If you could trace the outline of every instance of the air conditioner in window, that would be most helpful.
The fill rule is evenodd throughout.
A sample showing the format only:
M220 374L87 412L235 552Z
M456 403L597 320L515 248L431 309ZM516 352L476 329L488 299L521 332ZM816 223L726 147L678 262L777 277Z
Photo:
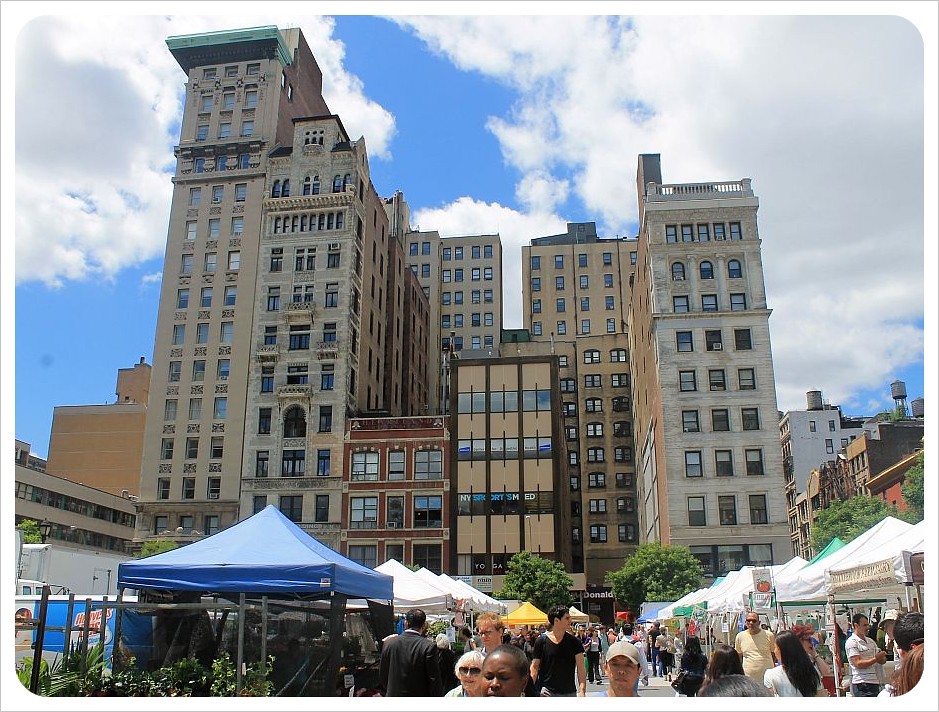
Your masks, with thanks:
M328 244L328 250L333 251L340 250L341 248L341 243L337 242L332 242Z
M717 351L721 351L722 349L722 343L719 342L717 343L712 344L712 350Z
M685 277L682 275L673 275L672 279L674 280L672 281L685 281Z
M222 202L222 199L217 197L213 197L211 201L213 204L217 204Z
M219 497L219 493L215 492L211 492L207 494L208 499L218 499Z
M392 529L393 529L399 528L399 522L394 521L391 521L387 522L387 528Z

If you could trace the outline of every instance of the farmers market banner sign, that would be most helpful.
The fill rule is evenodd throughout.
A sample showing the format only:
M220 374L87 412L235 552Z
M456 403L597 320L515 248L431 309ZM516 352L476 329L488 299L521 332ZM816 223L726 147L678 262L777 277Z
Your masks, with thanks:
M889 585L896 583L893 558L844 570L831 572L831 590L835 592L847 591Z

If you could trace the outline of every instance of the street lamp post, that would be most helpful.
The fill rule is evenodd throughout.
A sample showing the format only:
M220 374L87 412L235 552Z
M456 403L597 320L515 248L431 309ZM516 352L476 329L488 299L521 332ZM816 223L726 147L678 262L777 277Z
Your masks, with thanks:
M39 530L42 544L45 544L51 532L52 524L48 520L44 518L39 525Z

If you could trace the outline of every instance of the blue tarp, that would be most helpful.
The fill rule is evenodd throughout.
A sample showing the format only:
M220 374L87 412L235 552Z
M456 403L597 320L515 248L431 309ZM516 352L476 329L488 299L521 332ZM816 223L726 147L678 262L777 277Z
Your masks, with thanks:
M352 561L316 540L287 518L274 505L268 505L264 510L218 533L186 546L142 559L121 563L118 568L118 588L237 593L313 597L325 597L332 593L344 594L349 597L389 601L393 599L393 578Z

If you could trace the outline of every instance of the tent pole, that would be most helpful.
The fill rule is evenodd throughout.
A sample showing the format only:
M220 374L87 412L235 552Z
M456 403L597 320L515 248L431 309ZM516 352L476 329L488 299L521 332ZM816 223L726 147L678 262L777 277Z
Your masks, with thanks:
M833 655L833 668L835 692L835 696L841 696L841 672L840 645L838 633L837 620L835 614L835 603L834 594L828 594L828 614L831 618L834 630L832 647Z
M912 583L905 583L904 588L907 610L913 610L912 589Z
M123 587L118 590L118 594L116 603L114 635L114 639L112 645L112 659L111 664L112 670L112 674L120 672L122 665L122 657L120 649L120 644L122 632L123 602L124 589Z
M264 594L261 601L261 628L262 632L260 644L260 672L266 679L267 673L267 653L268 621L268 597Z
M238 636L236 668L236 689L239 694L243 687L242 668L244 657L244 636L246 605L246 595L242 592L239 596L239 613Z

